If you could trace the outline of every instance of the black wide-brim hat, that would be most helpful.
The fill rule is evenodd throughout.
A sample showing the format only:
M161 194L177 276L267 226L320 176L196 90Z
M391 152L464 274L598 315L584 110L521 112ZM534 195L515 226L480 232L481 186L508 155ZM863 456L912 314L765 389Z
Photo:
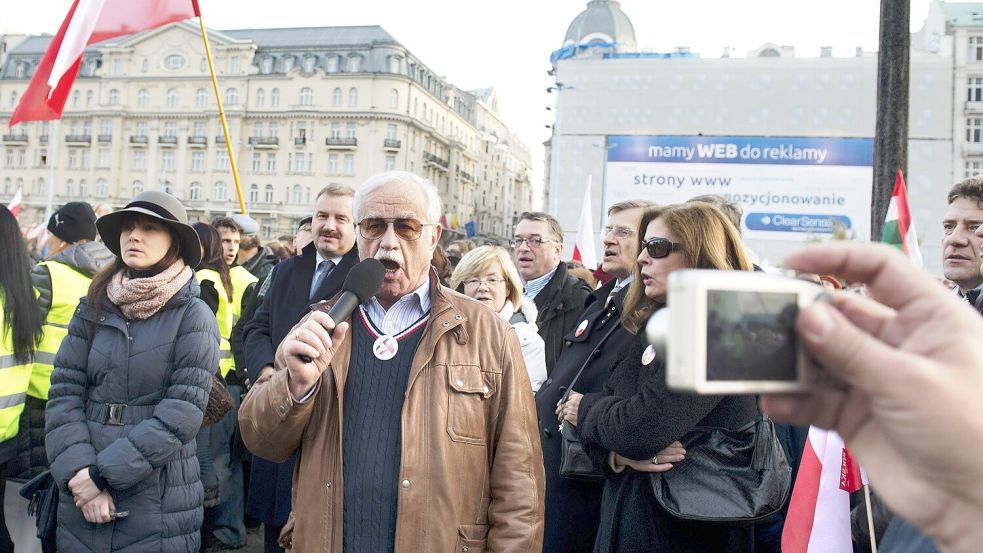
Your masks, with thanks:
M189 225L186 210L177 198L169 194L158 191L148 191L140 194L122 209L101 217L96 221L96 225L106 247L116 256L120 258L120 238L122 222L127 213L138 213L161 221L174 230L178 236L182 257L187 265L193 269L197 267L201 260L201 246L197 232Z

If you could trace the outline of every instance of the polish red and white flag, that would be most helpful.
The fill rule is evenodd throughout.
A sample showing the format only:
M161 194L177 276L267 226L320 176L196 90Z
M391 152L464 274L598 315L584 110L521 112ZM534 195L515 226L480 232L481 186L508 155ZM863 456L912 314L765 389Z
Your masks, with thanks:
M19 217L22 201L22 188L18 187L17 191L12 199L7 205L8 210L14 215L15 219Z
M572 258L575 261L579 261L588 269L592 271L597 268L596 251L595 247L594 234L592 227L591 190L591 178L589 177L584 196Z
M796 479L782 535L782 553L853 553L850 518L850 494L861 489L866 483L866 478L860 467L846 448L843 440L838 433L810 426L809 433Z
M59 119L77 75L86 46L113 38L154 28L173 22L199 16L197 0L75 0L57 33L52 39L28 86L9 121L10 127L20 122Z

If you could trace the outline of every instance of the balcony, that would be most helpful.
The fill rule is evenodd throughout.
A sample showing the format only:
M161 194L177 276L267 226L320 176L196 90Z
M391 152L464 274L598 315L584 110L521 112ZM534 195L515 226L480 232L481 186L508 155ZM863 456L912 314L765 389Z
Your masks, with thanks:
M983 101L966 101L965 104L965 114L970 115L983 114Z
M207 144L207 137L203 136L190 136L187 141L189 146L199 148L205 147Z
M249 145L255 148L278 148L279 141L278 137L263 137L255 136L253 137L249 137L248 141Z
M352 150L357 148L357 138L342 138L338 137L336 138L327 138L325 144L330 149L337 149Z
M176 147L178 142L177 136L158 136L158 142L161 146L170 147Z
M28 144L28 138L27 134L6 134L2 136L3 143L14 144Z
M398 152L401 148L401 141L397 139L388 139L388 138L384 140L384 150L392 152Z
M449 166L449 162L432 154L428 152L424 152L423 156L425 164L430 164L438 169L446 172Z
M456 172L457 176L466 181L470 182L474 182L474 177L469 173L463 170L457 169L456 168Z
M224 144L226 143L225 136L223 135L217 135L215 138L215 143L218 144Z
M963 145L963 155L967 157L979 157L983 156L983 143L967 143Z
M149 143L149 137L142 135L130 135L129 141L131 145L143 147L147 147Z
M47 135L43 135L39 136L39 142L42 144L47 144L49 141L49 136Z
M110 134L100 134L97 138L98 142L101 143L105 144L113 142L112 141L112 135Z
M92 139L91 135L66 135L65 138L66 143L71 146L84 146L91 145Z
M306 146L307 142L307 138L305 137L295 137L294 140L294 145L297 146Z

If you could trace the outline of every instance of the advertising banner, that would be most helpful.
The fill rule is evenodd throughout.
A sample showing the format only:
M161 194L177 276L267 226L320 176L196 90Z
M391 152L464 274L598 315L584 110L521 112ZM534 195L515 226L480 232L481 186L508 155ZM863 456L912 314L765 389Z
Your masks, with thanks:
M627 199L647 199L660 204L681 203L697 195L718 194L741 206L744 212L743 231L746 239L801 241L811 235L828 237L837 229L858 240L869 240L872 185L873 138L756 137L750 136L608 136L604 206Z

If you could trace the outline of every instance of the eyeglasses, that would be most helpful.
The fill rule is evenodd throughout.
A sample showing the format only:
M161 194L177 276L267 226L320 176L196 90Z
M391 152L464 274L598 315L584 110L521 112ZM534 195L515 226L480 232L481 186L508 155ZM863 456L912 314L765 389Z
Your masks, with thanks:
M424 223L412 218L367 218L358 222L359 232L362 237L369 240L376 240L381 238L387 232L389 225L393 225L396 235L403 239L412 241L420 238L424 226L434 226L429 223Z
M602 238L612 234L617 238L623 239L631 237L635 232L633 229L627 227L621 226L607 226L603 228Z
M470 288L474 289L480 287L481 284L485 284L489 288L502 285L506 282L504 278L498 277L489 277L485 278L471 278L463 281L464 288Z
M643 242L642 246L645 250L650 258L656 259L668 257L672 252L679 251L683 249L681 244L672 242L668 239L659 237L654 237Z
M517 237L509 242L510 246L514 249L524 244L531 249L536 249L541 248L544 244L552 242L554 241L537 237L535 238L521 238Z

